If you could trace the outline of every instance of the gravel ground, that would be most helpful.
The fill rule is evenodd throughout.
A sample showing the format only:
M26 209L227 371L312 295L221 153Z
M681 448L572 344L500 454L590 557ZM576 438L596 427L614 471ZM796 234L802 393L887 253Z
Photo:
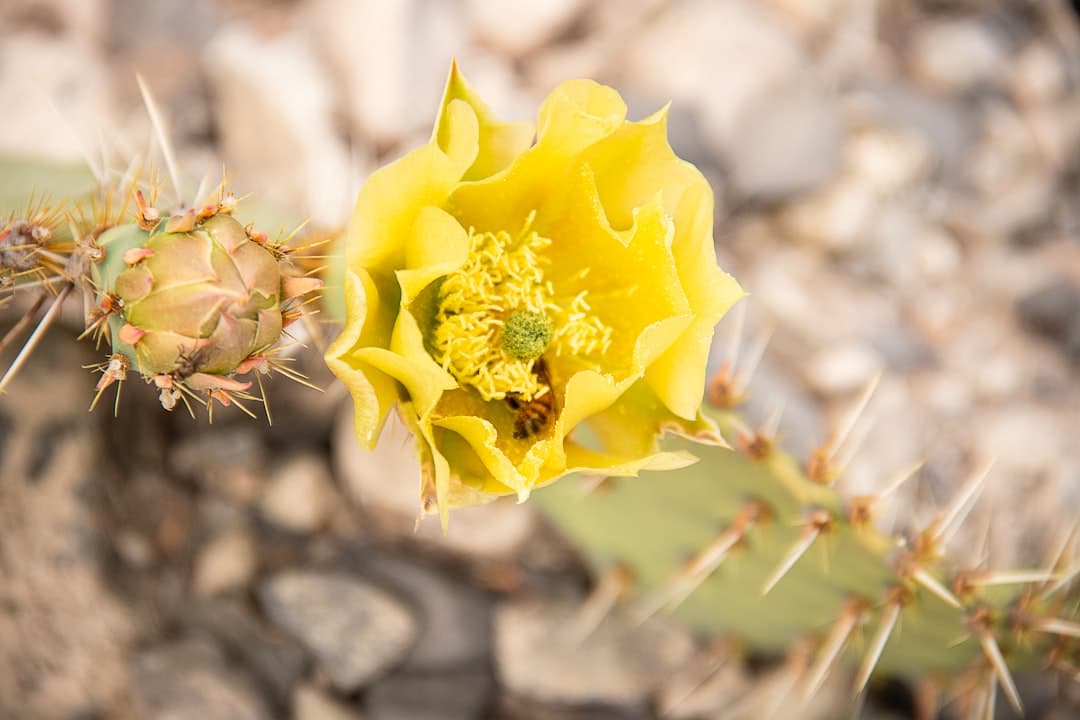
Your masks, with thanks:
M500 114L527 118L554 83L583 75L617 86L638 118L672 100L672 145L707 173L718 194L717 246L721 262L749 291L747 334L773 338L754 382L749 415L761 420L782 403L784 443L806 456L879 368L886 372L868 413L874 422L843 476L844 491L865 493L916 459L927 465L892 508L896 527L916 526L942 504L975 463L997 458L979 509L956 542L1004 567L1035 562L1080 511L1080 251L1076 210L1080 192L1080 25L1067 2L1008 0L410 0L355 2L344 0L5 0L0 6L0 151L79 161L100 136L131 150L149 134L133 73L142 73L164 106L186 176L217 175L222 158L253 203L330 227L343 221L361 180L376 166L426 139L451 55ZM499 503L458 513L446 538L429 522L414 532L415 470L403 428L392 426L374 456L355 449L343 395L313 353L298 359L326 393L273 383L274 426L225 414L213 426L157 411L152 391L129 382L116 418L85 412L93 380L80 367L96 357L59 327L0 406L0 718L338 719L723 717L738 701L765 706L784 676L774 661L743 668L725 649L663 622L635 632L617 615L585 642L563 642L555 630L571 621L589 582L575 555L528 506ZM1080 714L1041 677L1024 681L1030 717L1065 718ZM850 713L841 686L824 690L812 708L780 708L776 717L836 718ZM861 712L864 718L908 718L911 694L900 686L882 689ZM730 321L719 327L716 362L724 356Z

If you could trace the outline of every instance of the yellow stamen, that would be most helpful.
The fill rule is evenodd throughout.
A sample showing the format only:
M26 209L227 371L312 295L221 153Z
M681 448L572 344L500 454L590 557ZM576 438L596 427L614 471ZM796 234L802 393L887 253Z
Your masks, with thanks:
M587 356L604 353L610 347L612 330L592 313L585 290L562 303L556 297L552 283L545 280L543 267L548 263L544 252L552 242L530 229L531 217L523 232L516 238L505 232L470 233L470 255L462 268L446 277L441 288L433 345L437 361L463 384L475 388L485 400L502 399L511 393L529 400L548 389L534 371L535 357L516 357L505 349L503 335L507 319L516 314L526 313L547 322L551 328L551 338L546 350L557 355Z

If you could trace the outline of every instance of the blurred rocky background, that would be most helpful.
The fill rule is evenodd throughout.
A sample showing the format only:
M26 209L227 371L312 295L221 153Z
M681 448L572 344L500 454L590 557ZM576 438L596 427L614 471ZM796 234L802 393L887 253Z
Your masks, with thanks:
M991 484L959 544L1003 567L1034 563L1080 511L1080 253L1077 210L1080 193L1080 35L1070 4L1047 0L4 0L0 4L0 153L80 162L106 143L136 150L150 137L134 74L144 76L166 113L186 177L217 174L224 160L239 191L288 217L340 224L367 172L425 140L452 56L495 110L507 118L530 117L545 94L564 78L586 76L618 87L637 118L672 100L671 143L713 181L718 203L716 235L720 261L750 290L748 334L773 338L753 385L750 414L760 420L783 403L782 441L805 457L880 367L886 371L869 413L875 420L841 481L848 492L868 492L913 460L928 463L886 519L899 527L916 525L943 503L975 460L996 457ZM97 356L60 327L0 405L0 718L227 720L240 719L359 720L759 717L776 697L777 662L737 663L728 649L663 623L635 629L616 615L584 642L565 635L589 583L577 558L527 505L501 504L456 513L447 538L430 522L414 531L416 474L405 431L393 425L374 456L355 449L344 398L311 351L298 360L327 393L273 382L274 425L222 414L213 425L158 411L152 389L127 384L117 418L85 413L95 380L79 367ZM1077 692L1035 676L1024 681L1029 718L1077 718ZM774 717L851 717L842 680L809 707L776 706ZM859 711L864 718L910 717L910 688L881 687Z

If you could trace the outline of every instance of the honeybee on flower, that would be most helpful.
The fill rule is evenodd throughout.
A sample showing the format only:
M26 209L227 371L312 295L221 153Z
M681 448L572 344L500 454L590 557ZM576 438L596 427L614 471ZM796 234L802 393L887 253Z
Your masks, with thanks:
M531 490L570 472L618 476L650 469L672 469L694 462L689 454L659 452L656 438L663 429L714 439L710 423L699 413L713 325L743 294L737 283L717 267L712 237L713 192L699 170L673 154L666 137L666 108L639 122L626 121L626 106L615 90L588 80L565 81L543 101L537 123L499 121L453 66L430 142L374 173L361 190L345 236L345 327L326 353L327 363L353 394L358 442L372 449L389 412L395 408L415 434L424 477L420 485L422 508L438 509L445 527L448 508L511 493L524 500Z

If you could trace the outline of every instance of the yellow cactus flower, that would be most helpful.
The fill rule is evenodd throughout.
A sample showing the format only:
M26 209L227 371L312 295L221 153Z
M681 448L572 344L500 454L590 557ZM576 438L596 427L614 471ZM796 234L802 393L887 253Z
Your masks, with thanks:
M657 435L663 430L716 439L699 411L714 324L743 293L735 281L717 267L712 237L713 201L710 187L697 168L675 156L666 139L666 108L639 122L626 121L626 106L615 90L588 80L571 80L557 87L542 104L537 124L499 122L454 66L429 143L374 173L361 191L346 233L344 288L347 324L326 353L327 363L353 394L357 437L364 447L374 447L387 415L395 406L415 435L424 473L420 495L423 512L439 511L445 528L448 508L514 493L524 500L532 489L572 472L614 476L636 475L642 469L671 469L692 463L691 455L658 452Z

